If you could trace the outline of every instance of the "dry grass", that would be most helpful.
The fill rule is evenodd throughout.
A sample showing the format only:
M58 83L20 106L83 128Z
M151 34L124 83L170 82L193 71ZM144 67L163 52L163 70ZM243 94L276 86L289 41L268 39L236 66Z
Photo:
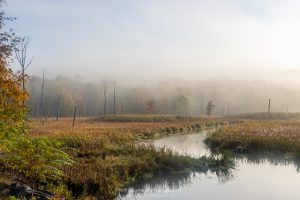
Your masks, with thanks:
M253 121L221 129L212 134L206 141L213 149L230 149L236 151L258 151L256 150L265 151L273 151L288 152L295 153L300 155L300 121Z
M126 185L138 179L158 173L172 173L189 170L199 170L205 172L210 169L224 168L224 166L232 166L232 164L227 158L222 161L211 158L194 159L187 156L178 155L165 149L158 151L154 147L136 145L136 141L140 139L146 139L161 135L177 133L182 131L195 130L199 129L205 126L213 126L223 122L222 120L204 119L200 121L176 120L165 120L162 122L142 122L144 121L134 122L131 117L129 122L124 121L120 122L115 121L109 122L97 121L87 118L78 118L74 127L72 127L72 118L64 118L57 121L54 119L49 119L43 123L32 119L29 124L30 128L30 135L33 137L50 137L61 141L64 143L68 153L72 156L75 162L72 166L68 166L64 168L65 175L63 178L63 184L67 185L75 197L95 195L99 199L114 199L120 189Z
M111 122L93 121L87 118L80 118L76 120L75 127L72 127L72 118L64 118L57 121L54 119L49 119L42 124L42 123L33 119L30 123L30 127L31 129L30 134L34 136L39 136L44 135L42 136L73 135L86 135L99 137L98 136L106 135L113 132L118 132L131 133L136 133L141 132L146 130L153 131L157 131L161 128L175 123L163 122Z
M32 119L29 124L30 128L30 135L35 137L40 136L62 137L63 136L80 136L98 138L110 138L117 135L120 136L125 136L131 139L134 138L140 138L147 139L156 135L163 134L163 132L176 132L193 130L203 128L201 127L213 126L224 123L225 119L201 119L189 121L187 120L181 120L181 118L175 121L174 120L159 122L136 122L132 121L126 122L116 122L96 121L92 119L88 118L80 118L76 119L75 127L72 127L72 118L62 118L56 121L53 117L42 123L37 120ZM148 136L145 138L143 137Z

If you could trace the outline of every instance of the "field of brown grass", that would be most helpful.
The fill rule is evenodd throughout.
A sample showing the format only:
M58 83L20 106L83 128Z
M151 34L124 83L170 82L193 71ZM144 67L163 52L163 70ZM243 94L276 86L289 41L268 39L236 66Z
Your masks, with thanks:
M98 137L110 137L116 135L116 134L126 136L130 138L135 137L143 138L142 136L152 137L158 134L162 134L164 132L177 133L181 131L188 131L205 127L215 126L217 124L222 124L227 120L221 119L209 119L205 118L201 119L185 120L177 120L157 122L146 122L124 121L120 122L116 121L97 121L90 118L80 118L76 119L75 127L72 127L72 118L60 118L58 122L54 118L50 118L46 120L48 121L41 122L35 119L31 119L29 122L30 131L30 135L35 137L38 136L49 136L53 137L70 136Z
M225 127L213 133L206 141L212 148L217 149L228 149L241 152L254 151L272 151L288 153L296 153L296 155L300 155L300 121L294 120L289 121L287 120L265 120L263 121L253 121L245 123L230 127L231 126Z
M136 122L131 119L127 121L122 118L122 122L118 122L116 119L107 121L84 118L80 118L76 119L75 127L72 127L72 118L62 118L57 121L51 118L43 122L33 119L29 121L29 134L33 137L45 137L54 139L63 143L67 153L72 156L72 159L76 162L71 166L67 166L63 169L64 173L62 184L72 193L74 198L84 198L87 196L94 196L95 199L114 199L121 188L139 179L161 173L176 173L184 171L191 171L196 170L205 172L210 169L225 169L225 165L232 166L232 162L226 158L221 162L219 158L207 157L196 159L186 156L182 156L165 149L158 150L150 146L140 145L136 145L139 140L149 139L165 135L199 130L205 127L209 127L228 122L220 119L190 119L186 120L182 118L174 120L164 119L160 121L151 122L148 116L145 122L145 116L143 116Z

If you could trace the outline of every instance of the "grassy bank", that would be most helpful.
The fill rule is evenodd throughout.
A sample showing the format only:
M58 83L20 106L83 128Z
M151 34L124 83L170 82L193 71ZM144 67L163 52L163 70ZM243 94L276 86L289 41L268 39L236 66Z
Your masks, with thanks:
M88 197L96 199L111 199L115 198L119 191L127 185L139 180L159 174L159 175L177 173L185 171L194 171L207 172L208 170L215 171L222 171L227 170L233 166L232 160L227 157L204 157L196 159L186 156L179 155L166 149L162 149L158 150L151 146L137 145L139 141L146 139L182 132L182 133L207 127L211 127L223 124L228 124L228 122L221 119L185 120L178 119L174 120L153 122L133 121L116 121L111 122L107 121L96 121L92 119L82 118L76 121L75 127L71 127L72 119L67 118L56 121L53 119L49 119L43 123L34 120L29 123L30 127L30 135L33 137L46 137L61 141L64 145L63 150L72 156L74 164L63 168L64 176L60 182L50 182L40 188L50 191L58 196L72 197L84 199Z
M219 129L206 139L206 143L214 150L221 150L228 149L237 152L264 151L291 153L300 156L300 121L252 121L254 122L249 122L230 127L230 126Z
M260 120L300 120L300 113L296 113L278 112L273 112L269 114L265 112L261 112L259 113L245 113L231 116L234 120L234 118L239 119L243 119Z
M176 122L181 121L181 122L185 121L186 122L199 121L200 118L198 117L187 117L172 115L137 115L134 114L130 115L108 115L104 117L96 118L93 119L96 121L116 122ZM204 118L201 119L204 120Z
M157 150L152 146L138 145L131 143L124 143L123 140L120 144L117 140L107 143L103 143L103 141L68 138L64 138L66 145L77 149L78 151L74 152L70 152L75 160L75 164L64 169L65 173L64 182L77 198L84 196L91 195L98 199L113 199L123 187L135 181L155 175L163 175L173 173L177 173L185 171L195 171L206 172L209 170L221 171L225 168L228 169L234 165L231 160L227 158L222 158L218 159L211 157L203 157L196 159L186 156L179 155L166 149Z
M63 118L58 121L54 119L49 119L43 123L33 119L30 123L31 130L30 133L33 136L71 136L78 135L102 137L121 135L126 135L126 137L134 140L145 139L153 139L153 138L167 135L181 133L187 133L191 131L197 131L206 128L216 127L217 126L233 124L242 122L242 120L237 119L231 120L220 118L199 118L185 117L167 116L163 116L161 121L152 121L153 118L157 118L155 114L154 116L141 115L139 119L138 115L127 115L123 116L107 116L104 121L96 119L86 118L80 118L76 120L75 127L72 127L72 119L68 118ZM149 122L148 119L152 119Z

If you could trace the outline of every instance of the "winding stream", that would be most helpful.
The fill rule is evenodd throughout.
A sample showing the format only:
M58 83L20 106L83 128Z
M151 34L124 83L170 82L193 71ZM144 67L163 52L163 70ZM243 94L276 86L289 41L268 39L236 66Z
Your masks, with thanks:
M256 200L260 199L265 200L285 199L292 200L300 199L300 166L299 162L294 160L287 155L261 154L251 155L236 157L236 169L232 170L232 173L224 175L224 174L217 175L210 172L205 174L201 173L186 173L161 177L155 177L140 183L136 184L125 190L119 195L118 200L127 200L131 199L140 200L179 200L210 199L215 200L219 199L226 200ZM177 135L165 137L151 142L157 147L165 147L170 148L180 153L187 154L196 157L211 154L203 142L209 132L207 130L195 134Z

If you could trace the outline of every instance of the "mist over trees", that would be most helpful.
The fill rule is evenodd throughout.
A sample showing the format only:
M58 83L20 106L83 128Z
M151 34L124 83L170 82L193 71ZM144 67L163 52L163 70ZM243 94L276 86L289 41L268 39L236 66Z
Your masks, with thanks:
M213 101L215 106L213 115L227 115L227 105L230 105L230 114L234 114L252 112L267 112L268 100L269 96L273 99L272 112L286 112L287 106L291 112L296 112L300 110L300 102L297 101L300 95L298 88L289 86L272 84L258 81L254 82L222 81L201 81L197 82L169 81L159 82L155 84L128 84L125 82L119 82L115 85L115 80L109 80L98 82L86 82L73 78L59 76L54 79L49 79L45 78L43 100L43 108L40 108L42 91L42 78L37 76L32 76L26 86L31 96L27 103L31 111L30 115L37 118L42 113L43 116L56 117L59 110L59 117L69 117L73 116L75 104L77 107L77 116L88 116L101 117L104 113L108 115L117 114L169 114L187 116L197 116L206 114L203 110L209 100Z
M41 92L42 78L36 76L32 76L28 83L28 87L31 94L31 99L27 102L31 110L31 117L37 117L42 113L43 113L50 117L57 117L58 97L59 99L59 116L64 117L72 116L75 104L77 107L77 116L103 116L107 114L171 114L186 115L190 113L190 96L185 88L183 93L183 89L175 88L170 88L166 85L164 86L165 94L159 94L157 88L142 86L131 86L121 85L115 86L113 81L106 81L104 83L88 83L79 81L65 77L60 76L52 80L46 79L45 82L43 96L43 111L41 111L39 107L41 99Z
M214 106L212 101L209 101L206 107L206 115L209 117L212 113L213 110L215 106Z

